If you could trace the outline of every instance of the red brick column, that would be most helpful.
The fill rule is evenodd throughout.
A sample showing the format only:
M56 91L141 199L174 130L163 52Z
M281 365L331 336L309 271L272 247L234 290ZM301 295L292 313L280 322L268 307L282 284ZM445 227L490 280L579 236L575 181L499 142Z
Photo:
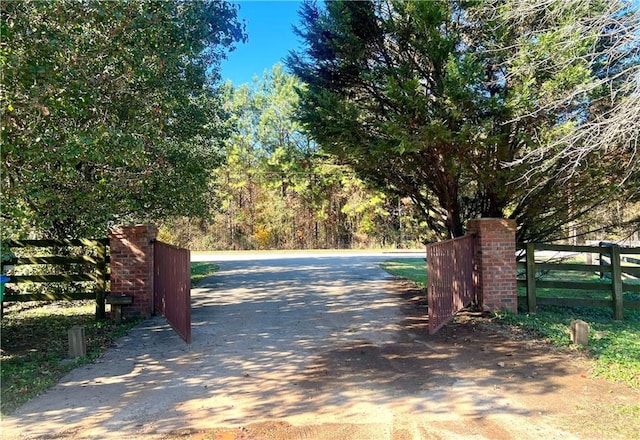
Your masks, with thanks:
M516 226L513 220L488 218L484 219L471 220L467 222L467 234L475 234L475 266L477 273L477 280L476 293L479 305L486 311L500 311L504 309L513 312L517 312L517 292L515 246L515 236Z
M133 226L117 226L111 229L109 234L110 246L110 264L111 268L110 281L112 295L124 294L133 297L133 305L122 305L122 317L150 317L153 312L153 242L157 235L157 228L152 225L135 225Z

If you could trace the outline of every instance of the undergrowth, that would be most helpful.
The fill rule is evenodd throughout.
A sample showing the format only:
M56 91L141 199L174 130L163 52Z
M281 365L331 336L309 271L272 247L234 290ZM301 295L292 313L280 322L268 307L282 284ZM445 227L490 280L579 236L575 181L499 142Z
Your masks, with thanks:
M539 306L536 314L521 313L517 314L503 313L497 315L496 322L509 324L534 332L555 346L568 348L571 344L569 329L571 321L575 319L581 319L590 325L589 345L583 348L595 362L593 371L594 375L613 381L623 382L635 388L640 388L640 310L625 310L625 321L614 321L611 316L611 309L549 306Z

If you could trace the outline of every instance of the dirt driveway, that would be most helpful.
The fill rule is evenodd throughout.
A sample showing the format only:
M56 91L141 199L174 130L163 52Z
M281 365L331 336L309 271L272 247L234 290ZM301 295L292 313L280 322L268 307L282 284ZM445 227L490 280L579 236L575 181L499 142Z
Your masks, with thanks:
M49 392L31 401L2 422L2 438L89 438L254 440L271 439L324 439L343 440L640 438L640 422L615 409L640 402L639 392L591 377L588 363L578 356L555 353L539 342L513 339L513 334L490 326L484 318L467 314L435 336L426 335L425 309L421 294L403 283L388 278L377 266L388 255L353 256L305 256L289 259L220 262L221 272L193 292L193 343L186 346L160 318L150 319L130 332L94 364L74 370Z

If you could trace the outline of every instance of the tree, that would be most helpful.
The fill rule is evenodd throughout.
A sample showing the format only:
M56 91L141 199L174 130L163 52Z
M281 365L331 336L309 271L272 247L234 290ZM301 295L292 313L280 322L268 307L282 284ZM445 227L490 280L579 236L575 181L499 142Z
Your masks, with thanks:
M226 164L217 171L223 203L222 208L229 233L230 246L242 248L288 248L337 246L339 233L322 228L325 236L333 235L332 244L319 240L317 221L326 226L328 218L340 215L340 208L333 204L330 215L323 205L336 194L336 176L335 169L321 171L323 160L317 157L317 149L292 117L298 101L296 88L301 86L297 78L284 72L281 65L277 65L251 85L245 84L236 88L229 86L226 97L227 109L233 116L234 133L226 141ZM338 229L342 223L333 222Z
M640 167L638 141L640 136L640 9L635 1L592 2L544 0L515 2L500 6L500 2L491 2L478 11L485 19L498 20L506 26L516 27L521 23L531 23L536 40L523 35L508 48L506 64L510 66L508 79L512 81L525 77L530 77L531 65L552 77L563 77L567 68L572 69L576 64L575 58L579 53L584 65L591 69L589 80L540 101L540 107L546 110L560 110L575 107L575 102L588 103L587 112L564 112L563 129L553 131L519 160L528 166L529 170L525 178L542 185L550 179L562 180L580 173L585 165L600 162L609 163L609 178L614 187L612 204L616 211L620 211L620 205L640 200ZM636 214L626 223L640 226L640 217ZM612 221L599 223L607 227L620 225ZM541 57L546 51L557 55L552 57ZM492 50L506 50L492 46ZM534 90L540 84L532 83ZM520 117L531 114L525 111ZM604 210L612 209L607 205Z
M220 163L225 116L216 87L220 61L236 42L244 39L243 26L236 20L236 7L225 1L94 1L71 2L47 1L2 2L1 83L2 127L2 229L17 234L36 229L50 235L64 237L103 233L109 221L136 221L161 218L171 215L193 215L207 212L210 199L210 171Z
M234 130L225 143L225 163L216 170L216 190L221 204L212 213L210 225L179 219L171 222L161 229L164 238L194 248L250 249L261 248L336 248L399 244L402 238L417 239L412 228L410 207L399 206L398 202L366 187L349 168L335 163L334 159L318 152L316 145L293 118L299 99L296 89L302 87L298 78L285 72L280 64L250 83L236 87L229 83L224 86L225 108L230 115L229 123Z
M589 80L546 99L540 106L546 109L571 107L573 101L588 101L591 107L599 110L584 114L567 114L568 120L574 125L571 130L559 132L548 142L540 145L526 159L545 157L549 163L563 161L561 172L572 175L584 158L594 151L620 151L628 160L619 162L623 169L631 172L637 169L638 140L640 136L640 46L640 9L637 2L623 1L595 2L544 0L514 2L501 6L498 1L479 11L485 19L492 17L512 28L520 23L531 23L537 39L522 36L513 42L506 63L511 66L508 77L513 80L526 75L533 61L535 69L544 69L549 76L562 75L566 69L575 67L575 55L581 53L592 72ZM563 55L544 58L540 56L551 51ZM534 160L544 168L544 163ZM494 46L494 50L505 50Z
M608 174L616 159L600 157L583 165L571 176L562 175L563 162L550 163L549 174L556 177L539 182L526 179L530 164L523 160L544 140L572 130L568 120L573 115L589 115L598 111L592 101L575 99L560 106L545 106L546 101L573 93L605 72L603 66L592 66L587 56L593 45L605 44L610 35L600 35L592 28L584 43L572 45L572 50L557 52L558 47L536 33L535 22L506 23L503 12L517 2L499 1L490 3L453 1L407 2L394 0L358 2L332 1L324 9L309 1L300 9L303 25L297 32L307 46L303 52L291 53L287 64L306 84L298 117L312 136L326 150L353 167L362 178L396 195L411 197L430 226L444 237L463 235L465 219L480 217L510 216L519 222L519 238L539 239L557 235L561 226L583 217L585 213L605 200L616 187ZM530 59L514 57L508 49L517 41L536 49ZM561 74L553 75L543 61L552 57L565 63ZM592 2L575 14L587 14L601 9L605 2ZM633 63L635 59L626 57L623 62ZM528 74L514 74L516 68ZM593 187L600 188L595 199Z

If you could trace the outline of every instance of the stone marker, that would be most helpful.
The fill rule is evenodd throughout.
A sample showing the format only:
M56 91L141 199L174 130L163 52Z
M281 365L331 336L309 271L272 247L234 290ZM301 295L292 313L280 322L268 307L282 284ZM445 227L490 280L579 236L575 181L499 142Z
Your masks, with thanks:
M576 344L585 346L588 344L589 332L589 324L584 321L580 320L572 320L571 323L571 338L573 343Z
M86 341L85 326L74 326L69 329L68 333L69 343L69 357L73 358L86 355Z

